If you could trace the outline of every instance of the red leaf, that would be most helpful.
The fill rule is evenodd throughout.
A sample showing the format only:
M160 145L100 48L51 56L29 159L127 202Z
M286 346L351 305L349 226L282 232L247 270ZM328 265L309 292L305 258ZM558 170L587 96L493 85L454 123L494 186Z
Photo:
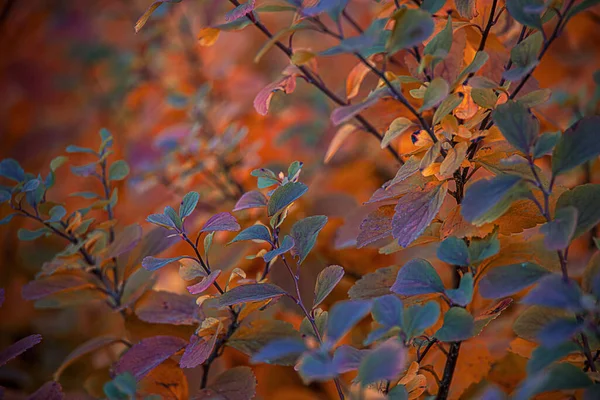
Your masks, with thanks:
M186 341L178 337L170 336L157 336L144 339L129 349L114 366L113 374L116 376L125 372L130 372L138 381L149 373L153 369L186 346Z
M215 334L209 338L203 337L202 338L196 335L192 335L190 342L186 347L179 364L183 368L193 368L205 362L210 355L216 343L218 336L218 329Z
M213 284L220 274L222 270L213 270L208 276L204 278L198 283L194 285L188 286L187 289L189 293L195 295L200 294L209 288Z

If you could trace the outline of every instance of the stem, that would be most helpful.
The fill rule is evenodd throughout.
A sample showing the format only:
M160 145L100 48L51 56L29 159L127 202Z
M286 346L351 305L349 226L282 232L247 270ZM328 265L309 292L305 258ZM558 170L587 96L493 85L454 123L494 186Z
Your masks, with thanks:
M185 232L181 232L181 235L182 239L190 245L194 251L197 258L205 272L209 275L210 275L212 271L211 270L206 264L201 256L201 255L198 248L189 238L186 234ZM225 292L224 291L219 284L215 281L213 285L221 295Z
M435 400L443 400L447 399L449 392L450 386L456 366L459 353L461 345L461 342L452 342L450 345L447 361L445 366L441 384L437 395Z

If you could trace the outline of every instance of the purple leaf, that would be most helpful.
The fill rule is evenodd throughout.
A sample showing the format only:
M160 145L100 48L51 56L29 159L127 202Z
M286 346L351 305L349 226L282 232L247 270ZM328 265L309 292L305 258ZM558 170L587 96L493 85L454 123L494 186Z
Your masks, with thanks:
M238 234L229 244L236 242L250 240L258 240L267 242L272 243L271 235L269 230L265 225L257 224L245 229Z
M304 380L309 382L314 381L326 381L332 379L337 375L332 358L325 352L317 350L303 356L300 363L298 370Z
M199 398L207 400L212 399L241 400L250 400L256 397L256 378L253 373L251 368L243 366L239 366L230 369L223 373L206 389L201 390Z
M537 334L537 338L545 347L552 348L564 343L568 341L585 328L584 321L578 321L573 318L560 318L549 323L542 328Z
M237 304L249 302L260 301L280 297L286 294L286 291L275 285L266 283L264 284L249 284L235 287L224 293L219 297L216 300L219 307L225 307Z
M213 270L208 276L204 278L199 282L193 285L187 287L187 289L190 294L197 295L202 293L210 287L216 280L219 276L222 270Z
M387 328L398 326L402 326L403 314L403 302L395 295L387 295L375 299L372 308L372 314L375 321Z
M259 208L263 207L267 205L267 200L265 196L261 192L257 191L251 191L243 194L238 201L235 206L233 211L238 211L246 209L255 208Z
M498 298L507 296L520 291L536 282L543 277L551 273L535 263L525 262L523 263L515 264L504 266L494 268L484 276L479 283L479 291L483 298Z
M226 231L239 231L241 228L234 216L227 212L223 212L217 214L208 219L200 231L203 232Z
M211 353L216 343L218 336L218 332L217 332L209 338L205 337L200 337L194 334L190 339L190 343L187 345L179 363L182 368L194 368L207 360Z
M114 242L108 247L105 257L107 259L117 257L121 255L130 251L138 245L142 238L142 228L137 224L133 224L126 227L121 233L117 235Z
M31 400L62 400L66 397L62 391L62 386L58 382L54 381L48 381L26 399Z
M187 345L186 341L178 337L170 336L156 336L145 338L125 352L120 359L114 366L114 376L127 372L130 372L139 381L153 369L169 358Z
M569 246L569 244L576 230L578 217L578 209L572 206L567 207L556 210L554 219L540 227L540 233L545 235L544 241L545 247L549 250L562 250Z
M27 300L37 300L58 292L80 287L91 286L90 282L83 278L82 276L70 274L56 274L33 281L31 281L22 287L22 297Z
M406 348L396 337L388 340L369 352L361 361L357 379L363 387L380 380L390 380L398 377L403 370L406 362Z
M319 273L315 286L314 293L313 309L321 303L332 291L339 282L340 282L344 275L344 271L343 267L336 265L332 265L327 267Z
M360 350L348 345L342 345L336 349L333 358L333 362L336 373L340 374L358 369L361 361L364 357L370 350Z
M434 267L427 261L423 259L413 259L404 265L399 271L395 282L391 288L391 291L398 294L408 296L435 293L442 293L445 289L440 277Z
M0 288L0 307L2 306L5 300L5 290L4 288Z
M577 283L571 280L565 282L560 274L551 274L539 280L538 284L522 299L523 304L536 305L565 309L575 312L579 312L582 308L581 301L581 291Z
M34 334L21 339L14 343L7 348L0 352L0 367L34 346L38 344L42 341L42 336L38 334Z
M199 309L195 302L195 299L189 296L163 291L149 291L136 303L135 314L143 321L150 323L177 325L193 325L199 322L197 314Z
M360 232L357 238L357 248L361 248L380 239L390 236L392 233L392 219L395 212L395 205L385 205L370 213L368 215L363 221L360 226Z
M402 197L397 204L395 210L395 214L392 221L392 233L394 238L398 240L398 244L403 247L406 247L419 237L422 233L429 225L438 212L446 195L447 189L447 184L433 186L429 185L422 191L418 191L410 193Z

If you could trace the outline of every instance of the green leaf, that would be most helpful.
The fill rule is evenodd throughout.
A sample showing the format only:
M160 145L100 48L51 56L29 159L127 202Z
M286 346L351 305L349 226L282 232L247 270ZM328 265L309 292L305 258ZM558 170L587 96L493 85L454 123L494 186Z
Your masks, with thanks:
M446 289L445 293L452 302L454 304L461 306L466 306L472 301L474 285L473 276L471 273L465 273L461 278L460 283L458 288L454 289Z
M438 124L445 116L449 114L457 107L461 104L464 98L464 93L453 93L446 97L442 102L436 110L433 117L433 125Z
M545 235L544 241L545 247L549 250L562 250L568 247L575 232L578 215L578 210L572 206L567 207L556 210L554 219L540 227L540 233Z
M438 321L441 312L439 304L434 301L430 301L422 305L414 305L404 310L403 317L402 328L408 338L413 338L422 334L425 330L433 325Z
M515 20L524 25L531 28L535 28L542 31L542 22L540 16L541 13L545 8L543 0L506 0L506 6L510 14Z
M238 304L243 303L259 301L280 297L287 294L285 290L273 284L267 283L262 284L248 284L235 287L224 293L216 299L216 303L221 308Z
M188 193L183 197L179 210L179 216L182 220L188 216L193 212L196 207L199 200L199 194L193 191Z
M529 191L520 177L506 174L501 174L489 179L482 179L475 182L467 188L461 209L461 213L467 221L477 226L492 222L505 213L511 206L512 202L525 196Z
M390 380L398 377L403 370L406 362L406 356L407 350L399 340L393 338L383 343L374 349L368 352L361 361L359 366L357 380L363 387L381 380Z
M289 181L293 181L298 178L299 175L303 166L303 163L299 161L293 161L288 168L288 179Z
M172 207L168 206L167 205L164 209L164 215L165 215L169 218L173 225L179 229L182 229L183 222L179 216L179 215Z
M577 218L576 228L572 238L573 240L592 229L596 225L600 222L600 207L597 206L600 204L600 184L584 184L563 193L559 198L556 205L557 209L565 208L571 206L575 207L578 213Z
M44 227L34 231L29 230L22 228L19 229L17 233L19 239L25 241L31 241L39 238L44 235L49 233L48 229Z
M443 326L435 333L435 337L442 342L451 342L462 341L472 337L474 329L474 320L471 314L463 308L459 307L453 307L448 310L444 316Z
M14 216L18 214L14 213L11 213L13 214L8 214L8 215L0 219L0 225L4 225L9 223L14 217Z
M469 265L469 250L466 244L463 240L456 237L450 236L442 242L438 248L437 252L437 256L440 260L452 265L465 266Z
M364 299L370 299L386 295L391 294L390 288L395 282L399 268L398 266L391 266L389 267L381 268L371 273L364 275L354 284L348 293L351 299L355 300Z
M339 282L340 282L344 275L344 268L338 265L332 265L327 267L318 274L314 290L313 310L319 305L332 291Z
M440 31L437 35L432 38L430 42L426 45L423 51L425 55L431 55L443 59L450 51L452 45L453 35L452 22L452 18L449 14L445 28ZM433 67L435 64L431 66Z
M547 307L533 306L519 314L513 325L513 331L520 337L527 340L537 342L538 340L538 333L546 326L550 323L570 315L567 311Z
M498 98L493 89L485 88L472 88L471 94L473 101L478 105L484 108L490 109L494 108L498 100Z
M385 26L388 21L387 18L375 19L371 24L361 35L344 39L339 44L320 53L322 56L329 56L347 53L359 53L361 56L366 58L372 55L385 52L386 43L389 39L391 31L385 29Z
M472 238L469 247L469 259L471 264L476 264L497 254L500 250L500 243L497 238L497 232L495 231L483 238Z
M559 140L554 150L552 160L552 171L555 176L566 172L586 162L597 158L600 153L600 142L598 132L598 126L600 126L600 116L594 116L583 118L566 130Z
M430 14L434 14L438 11L445 5L446 1L444 0L423 0L421 4L420 8L424 10L429 12Z
M498 298L507 296L518 292L533 284L543 277L549 274L550 272L537 264L529 262L514 264L492 268L479 282L479 292L483 298Z
M560 130L556 132L549 132L541 134L538 138L535 144L533 151L533 156L535 160L549 154L551 154L555 146L558 142L561 136Z
M162 227L169 229L171 229L175 228L175 225L171 219L167 216L163 214L151 214L145 219L149 222Z
M538 62L538 54L539 54L543 44L543 36L539 31L526 38L520 43L513 47L511 51L511 59L515 65L522 67L529 66Z
M302 196L308 189L308 187L302 183L298 182L290 182L277 188L268 200L267 208L269 217L276 214L288 206Z
M398 294L408 296L435 293L444 293L444 286L436 270L427 260L421 259L413 259L404 265L399 271L395 282L391 288L391 291Z
M541 371L552 363L561 359L572 353L579 352L579 347L573 342L567 342L555 347L551 348L540 346L534 350L527 364L527 374L532 375Z
M532 148L537 139L539 132L539 122L530 111L517 102L512 100L498 106L492 114L493 120L509 143L510 143L518 150L526 154L530 154Z
M386 44L386 48L389 54L393 54L402 49L411 48L420 44L428 38L434 31L434 21L429 12L418 9L410 9L402 8L394 13L392 18L396 21L390 37Z
M110 165L109 172L109 179L114 181L123 180L129 175L130 169L126 161L122 160L119 160Z
M296 222L293 226L290 233L291 236L294 240L294 246L292 250L293 255L299 258L298 265L302 264L302 263L315 245L318 234L324 227L328 220L326 216L311 216Z
M53 173L54 172L67 161L68 161L68 157L64 156L59 156L55 158L50 162L50 169Z
M545 103L551 98L552 92L550 89L540 89L528 93L518 98L517 102L527 108L532 108Z
M381 142L381 147L382 149L388 146L391 141L399 136L403 133L410 127L415 124L407 118L403 117L398 117L391 123L388 129L385 133L383 138Z
M424 111L432 108L438 105L448 96L450 88L448 83L442 77L438 77L433 79L427 88L425 92L423 100L423 104L419 111Z
M471 63L460 73L458 77L452 85L452 87L462 83L468 75L472 73L476 73L489 59L489 55L484 51L478 51L475 56Z

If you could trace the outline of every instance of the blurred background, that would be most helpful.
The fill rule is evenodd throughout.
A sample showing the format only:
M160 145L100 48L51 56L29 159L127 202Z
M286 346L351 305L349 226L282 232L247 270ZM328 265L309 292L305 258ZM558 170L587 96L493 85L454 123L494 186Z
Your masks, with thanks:
M9 157L18 160L28 172L46 174L51 160L64 153L68 144L97 148L100 128L108 128L115 138L115 157L127 160L132 170L129 181L120 184L116 218L123 226L136 222L148 231L145 217L169 204L175 205L189 189L201 192L201 204L195 217L199 225L215 211L230 211L241 193L255 188L256 181L248 173L260 165L283 171L294 159L305 162L302 180L310 186L309 195L294 211L292 221L308 215L323 214L331 218L303 272L304 291L310 296L316 275L325 265L338 264L345 267L348 277L329 300L343 299L355 278L381 267L399 263L410 255L404 252L389 256L379 255L376 249L345 249L342 225L375 190L394 175L399 165L366 132L353 132L327 165L323 160L336 131L328 119L333 107L322 94L300 80L293 95L276 94L267 117L260 116L251 105L258 91L278 78L289 62L277 49L270 49L257 63L252 60L267 39L251 25L241 31L223 32L212 47L201 47L197 37L202 28L224 22L224 14L232 8L227 1L203 0L161 5L137 35L133 26L152 2L148 0L0 0L0 159ZM0 227L0 287L6 288L6 301L0 311L0 349L31 333L43 334L43 342L0 370L0 385L14 392L30 393L50 378L63 359L77 345L96 335L125 329L121 317L94 303L59 309L36 309L21 297L21 287L35 276L43 264L65 245L55 238L26 242L17 240L16 230L30 223L16 218L10 224ZM553 46L534 75L532 87L552 87L553 100L539 111L546 131L565 129L578 114L586 111L596 86L593 75L600 67L600 13L597 8L574 19ZM259 395L269 398L289 399L324 398L335 389L330 386L304 388L292 368L258 367ZM65 370L61 382L66 391L96 393L116 354L106 351ZM61 168L52 192L53 200L75 208L82 202L68 193L98 189L94 183L71 174L68 168ZM351 57L342 56L318 59L320 76L334 92L344 95L346 77L355 64ZM490 43L491 67L501 71L507 56L504 46L515 40L519 30L502 20L494 29ZM243 259L257 249L225 248L226 237L217 237L220 268L241 267L254 275L261 264ZM366 112L376 127L383 131L403 111L389 101ZM362 27L367 27L380 6L370 0L354 0L348 9ZM162 270L156 288L184 294L185 285L174 266ZM297 34L295 47L322 51L336 42L313 32ZM290 13L260 16L273 33L291 23ZM246 363L246 357L229 349L217 368ZM567 176L565 184L598 180L598 171L590 170L587 176ZM199 371L190 371L189 380L190 394L198 387ZM299 324L299 315L284 310L279 317ZM408 137L396 144L401 153L412 149ZM274 271L273 279L283 286L289 285L284 274ZM366 94L376 81L369 75L360 94ZM84 164L84 156L74 155L70 162ZM477 0L483 15L490 2ZM182 253L184 247L174 246L167 253ZM244 215L246 226L257 216ZM0 218L9 212L2 204Z

